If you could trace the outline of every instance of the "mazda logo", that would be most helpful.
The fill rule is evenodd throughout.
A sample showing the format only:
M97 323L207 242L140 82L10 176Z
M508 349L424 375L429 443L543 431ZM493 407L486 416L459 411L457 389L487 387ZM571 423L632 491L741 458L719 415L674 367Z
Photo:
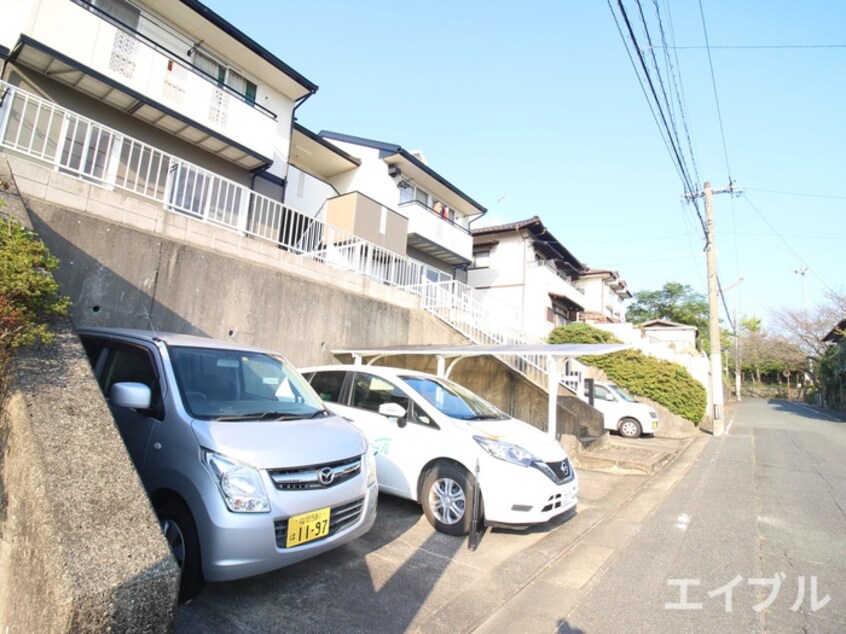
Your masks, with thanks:
M334 479L335 475L334 469L327 466L322 468L317 471L317 476L319 481L323 486L327 486L331 485Z

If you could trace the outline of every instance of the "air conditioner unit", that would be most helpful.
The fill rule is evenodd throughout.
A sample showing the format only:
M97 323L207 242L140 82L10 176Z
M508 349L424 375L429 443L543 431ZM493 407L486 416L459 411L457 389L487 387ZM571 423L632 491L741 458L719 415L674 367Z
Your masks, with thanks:
M400 176L401 175L401 171L399 167L395 165L391 165L390 167L389 165L388 173L390 177L395 178Z

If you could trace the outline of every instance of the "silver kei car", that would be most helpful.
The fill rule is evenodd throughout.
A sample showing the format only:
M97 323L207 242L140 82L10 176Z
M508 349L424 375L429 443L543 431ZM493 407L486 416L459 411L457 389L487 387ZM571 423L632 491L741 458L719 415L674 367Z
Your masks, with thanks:
M329 550L363 535L374 524L377 498L375 463L366 439L353 425L328 411L312 388L284 358L271 351L199 337L123 329L86 328L78 331L128 451L145 486L181 572L180 601L188 600L201 590L205 581L224 581L254 575L286 566Z

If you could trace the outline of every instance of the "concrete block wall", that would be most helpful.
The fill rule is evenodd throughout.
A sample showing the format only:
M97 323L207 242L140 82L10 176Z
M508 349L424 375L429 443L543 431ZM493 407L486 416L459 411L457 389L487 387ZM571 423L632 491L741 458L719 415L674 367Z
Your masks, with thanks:
M52 344L20 350L11 365L6 397L0 405L0 632L91 632L114 631L165 632L171 628L178 588L178 572L143 488L94 379L87 358L67 319L55 324L56 339ZM0 193L1 213L29 226L26 210L13 190ZM6 163L0 159L0 181L11 182Z

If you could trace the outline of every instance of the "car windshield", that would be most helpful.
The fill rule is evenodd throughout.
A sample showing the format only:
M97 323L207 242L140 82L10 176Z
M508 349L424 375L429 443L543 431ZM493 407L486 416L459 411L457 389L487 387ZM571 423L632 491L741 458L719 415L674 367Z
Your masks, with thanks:
M468 421L479 420L503 420L509 418L504 413L469 390L453 382L440 378L421 376L405 376L401 378L412 388L439 411L449 417Z
M182 401L189 413L196 418L229 421L254 420L280 420L298 418L317 418L326 412L322 402L300 374L281 357L260 352L175 346L168 348Z
M633 402L637 402L635 398L630 395L629 393L619 386L614 385L608 387L621 398L625 401L635 403Z

